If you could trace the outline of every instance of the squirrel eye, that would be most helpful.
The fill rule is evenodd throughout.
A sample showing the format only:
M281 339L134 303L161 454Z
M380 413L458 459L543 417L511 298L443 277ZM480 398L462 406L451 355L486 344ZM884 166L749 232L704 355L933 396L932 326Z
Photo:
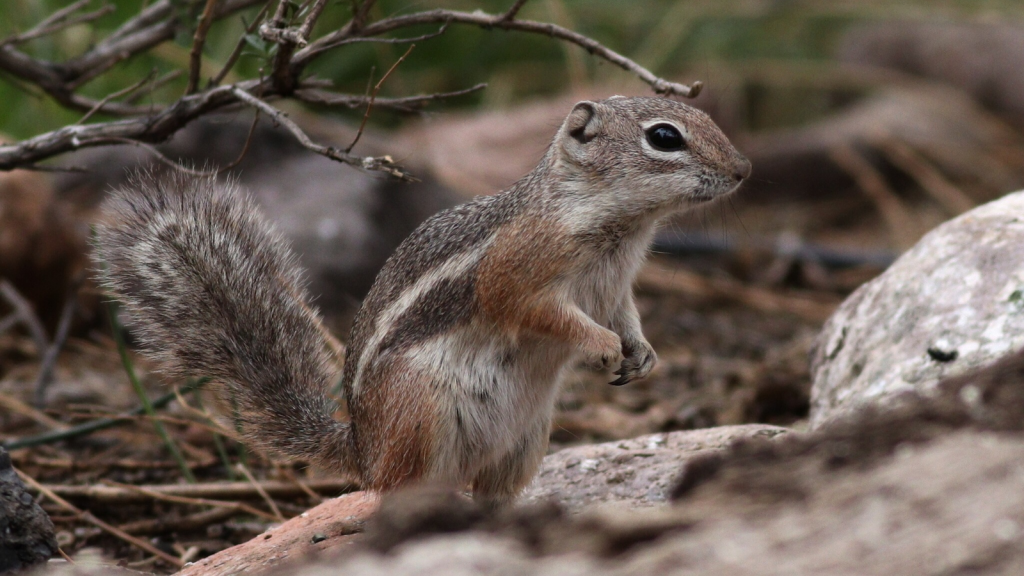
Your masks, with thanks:
M677 128L669 124L662 123L652 126L646 130L646 136L650 145L657 150L664 151L678 151L686 148L686 143L682 135Z

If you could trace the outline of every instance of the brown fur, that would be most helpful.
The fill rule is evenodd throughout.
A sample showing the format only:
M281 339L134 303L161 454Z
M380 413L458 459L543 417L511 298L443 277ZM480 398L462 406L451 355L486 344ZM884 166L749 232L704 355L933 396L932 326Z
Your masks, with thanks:
M564 271L570 260L567 253L572 247L556 244L565 239L566 233L559 229L558 223L522 216L494 230L496 238L481 261L476 284L476 295L483 311L491 320L512 331L539 327L539 323L530 317L538 311L544 313L548 307L544 305L546 289L555 278ZM531 274L523 274L522 270L530 270Z
M370 380L388 382L389 386L369 386L351 411L351 418L358 432L354 440L357 454L364 458L359 463L366 488L383 491L394 489L423 476L431 459L433 428L438 419L437 409L429 395L430 389L428 379L416 374L401 358L374 366L374 372L367 375ZM363 407L386 407L390 409L366 411Z

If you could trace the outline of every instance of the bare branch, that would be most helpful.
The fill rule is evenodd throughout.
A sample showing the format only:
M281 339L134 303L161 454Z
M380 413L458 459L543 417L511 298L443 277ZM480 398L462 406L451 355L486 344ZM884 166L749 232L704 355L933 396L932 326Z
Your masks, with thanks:
M172 6L170 0L158 0L147 7L143 8L139 13L125 22L116 30L110 34L97 45L96 48L103 47L122 39L143 29L153 25L169 17L172 13Z
M523 6L528 0L516 0L515 2L500 18L501 21L510 21L514 19L520 10Z
M638 76L658 93L693 96L701 89L699 83L688 86L667 81L590 38L555 25L516 19L526 0L514 0L508 10L498 15L438 9L370 21L369 15L375 0L352 1L353 17L344 27L309 42L309 37L329 1L306 0L300 10L302 23L290 28L289 0L278 0L273 17L267 20L270 0L206 0L190 56L188 93L169 105L136 106L133 101L169 78L140 83L96 100L75 93L78 87L124 60L171 38L178 26L174 0L157 0L81 56L58 64L37 59L0 42L0 71L11 74L17 82L37 87L65 107L85 112L82 123L98 113L140 117L86 125L72 125L0 148L0 170L22 167L42 169L37 162L80 148L132 141L144 144L161 143L197 117L240 103L256 108L286 126L310 150L336 160L365 169L382 171L404 179L412 178L388 157L364 158L310 141L283 113L265 102L267 98L292 97L305 102L349 107L366 106L361 132L374 105L409 112L431 101L480 90L482 85L454 92L388 99L376 97L384 76L370 95L362 96L329 93L330 83L302 78L302 72L312 60L329 49L355 42L403 43L432 38L444 33L451 23L541 34L576 45ZM264 6L246 32L257 29L279 44L268 77L219 86L241 55L243 36L223 68L203 91L200 86L202 48L212 22L258 3ZM80 0L36 26L39 30L71 20L74 13L88 4ZM412 38L386 38L387 33L425 24L440 26L436 32ZM136 96L117 103L114 99L132 93Z
M160 0L137 17L127 22L117 31L83 55L62 64L55 65L64 77L70 79L70 88L76 88L105 72L118 63L134 55L145 51L165 41L173 39L177 25L172 4L169 0ZM219 19L267 0L222 0L215 9L214 20Z
M370 12L377 0L364 0L360 5L357 0L353 0L354 6L353 13L353 17L349 24L348 28L353 32L357 32L363 28Z
M201 73L202 54L205 43L206 37L213 22L214 10L218 0L207 0L198 25L197 25L190 54L189 78L185 93L190 94L194 93L198 87Z
M0 41L0 45L16 45L57 32L75 25L95 20L114 11L115 7L110 4L106 4L95 11L80 15L74 18L67 18L72 14L89 4L92 0L81 0L57 11L29 30Z
M43 355L50 345L44 328L33 310L31 305L8 280L0 280L0 296L11 305L17 315L29 331L39 354Z
M298 30L297 35L299 40L298 44L303 46L307 44L312 30L320 16L327 3L327 0L315 0L306 19Z
M280 0L277 11L272 19L266 22L259 27L260 36L265 40L277 44L277 51L274 58L271 74L275 91L286 93L293 91L297 83L296 79L297 75L292 73L291 61L296 47L306 45L307 41L298 35L297 30L287 27L284 16L288 5L288 0Z
M260 11L251 23L246 27L246 31L238 41L234 49L221 70L211 81L210 86L216 86L220 84L232 69L239 58L246 44L246 36L252 33L264 18L270 6L269 1Z
M79 0L67 6L56 11L29 30L16 36L23 38L35 34L40 30L48 28L53 25L57 24L64 21L72 14L78 11L93 1L91 0Z
M232 169L242 162L250 148L251 142L260 118L260 110L256 109L254 114L253 121L251 125L241 152L235 160L227 165L222 167L217 170L217 174L221 174Z
M78 299L77 294L84 276L74 283L64 304L55 334L43 357L38 375L34 385L35 396L34 401L36 408L42 409L45 405L45 394L47 389L52 381L54 369L61 350L68 336L72 320L77 309Z
M78 87L105 72L118 63L136 54L147 50L173 37L176 24L170 0L159 0L83 55L63 63L53 63L31 57L17 50L11 45L0 44L0 68L18 78L38 86L63 106L85 112L96 106L97 101L73 93ZM110 102L100 107L98 111L115 115L135 115L151 113L152 107L139 108ZM222 0L215 13L215 19L223 17L264 0Z
M121 138L149 142L161 142L196 118L235 102L231 92L234 86L224 86L181 98L171 106L165 108L147 117L121 120L80 126L76 125L67 126L11 145L0 146L0 170L7 170L32 164L57 155L82 148L104 144L102 138ZM259 85L259 81L253 80L237 84L245 88L253 88Z
M152 145L128 138L110 137L104 137L81 143L84 146L94 146L106 144L120 144L133 146L141 148L149 152L161 163L169 167L189 175L204 177L216 175L217 171L205 171L195 170L182 165L170 159Z
M112 93L106 96L90 109L76 124L83 124L93 115L105 106L110 100L133 93L134 92L152 80L157 69L153 69L147 76L140 81L119 91Z
M17 312L14 312L0 319L0 335L17 325L20 321L20 317Z
M470 12L437 9L417 13L387 18L368 24L356 32L347 27L323 37L294 54L293 66L302 67L319 54L321 46L333 44L353 36L370 37L412 26L425 24L454 23L472 25L487 29L494 28L540 34L577 45L619 67L634 74L653 88L656 93L666 95L676 95L693 98L700 92L702 84L698 82L688 86L663 79L626 57L610 49L593 39L554 24L524 20L503 19L503 15L493 15L480 12Z
M351 144L346 148L345 153L350 153L360 139L373 107L376 96L383 84L398 66L405 60L415 47L415 44L411 44L404 54L390 67L374 87L367 104L367 107L357 132Z
M448 27L448 23L444 22L438 31L414 37L404 38L385 38L361 37L345 38L335 43L323 46L318 49L318 53L336 48L343 45L357 43L370 43L393 44L413 43L434 38L444 34Z
M482 90L487 87L487 83L480 83L471 87L455 91L396 98L376 98L374 105L378 108L392 109L403 112L415 112L433 101L465 95ZM360 95L337 94L314 89L302 89L293 94L297 99L309 103L345 107L353 109L365 106L369 103L369 97Z
M154 91L163 86L178 78L185 73L181 70L174 70L152 81L149 85L146 90L133 94L125 98L125 102L131 104L148 95L152 94ZM154 112L152 106L150 109L150 113Z
M257 109L262 111L289 130L304 147L316 153L343 163L364 169L381 171L401 179L409 181L415 181L413 177L395 164L392 158L388 156L380 157L358 157L339 150L333 147L323 146L312 141L304 131L282 111L271 106L240 88L233 87L232 92L236 98Z
M20 169L39 172L50 173L76 173L85 174L93 172L91 169L80 166L46 166L35 164L29 164L20 167Z

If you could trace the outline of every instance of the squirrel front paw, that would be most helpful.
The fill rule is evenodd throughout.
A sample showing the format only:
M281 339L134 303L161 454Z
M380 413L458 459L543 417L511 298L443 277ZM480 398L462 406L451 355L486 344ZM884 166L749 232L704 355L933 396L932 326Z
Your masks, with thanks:
M619 369L613 373L620 377L609 383L614 386L622 386L632 381L644 378L651 372L657 362L657 355L649 343L644 340L631 340L623 340L622 350L624 357Z
M587 344L584 348L585 361L588 365L597 370L608 369L620 363L623 358L623 345L619 336L613 332L605 329L594 336Z

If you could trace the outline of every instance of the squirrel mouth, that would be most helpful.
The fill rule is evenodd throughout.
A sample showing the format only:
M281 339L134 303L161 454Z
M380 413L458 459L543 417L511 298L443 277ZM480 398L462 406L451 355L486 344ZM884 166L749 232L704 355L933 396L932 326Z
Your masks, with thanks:
M717 183L704 187L689 198L690 202L696 204L702 204L726 197L736 192L740 187L743 182L729 182L727 183Z

